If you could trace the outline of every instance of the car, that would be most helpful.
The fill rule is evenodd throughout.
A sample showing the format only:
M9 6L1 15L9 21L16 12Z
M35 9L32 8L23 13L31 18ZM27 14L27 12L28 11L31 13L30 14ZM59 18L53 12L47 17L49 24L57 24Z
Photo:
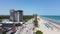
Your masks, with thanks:
M17 31L15 27L13 27L9 30L13 31L14 34L16 31Z

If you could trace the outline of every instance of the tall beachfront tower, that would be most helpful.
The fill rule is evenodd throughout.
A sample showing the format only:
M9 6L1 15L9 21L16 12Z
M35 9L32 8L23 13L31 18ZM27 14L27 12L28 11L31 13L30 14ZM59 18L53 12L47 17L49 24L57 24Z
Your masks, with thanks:
M10 10L10 20L14 22L22 22L23 20L23 11L21 10Z

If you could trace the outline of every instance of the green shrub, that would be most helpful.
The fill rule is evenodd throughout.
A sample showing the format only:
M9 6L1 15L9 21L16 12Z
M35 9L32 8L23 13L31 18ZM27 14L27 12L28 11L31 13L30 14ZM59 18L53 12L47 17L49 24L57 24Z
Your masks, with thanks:
M33 30L35 29L34 27Z
M38 31L37 29L36 34L43 34L43 32L39 30Z

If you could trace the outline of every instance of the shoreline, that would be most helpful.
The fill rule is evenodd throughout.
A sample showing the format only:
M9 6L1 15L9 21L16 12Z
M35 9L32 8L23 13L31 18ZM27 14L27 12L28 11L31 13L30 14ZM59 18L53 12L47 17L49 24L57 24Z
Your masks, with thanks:
M39 24L39 27L35 29L37 31L37 30L41 30L43 32L43 34L60 34L60 30L59 29L60 29L60 25L58 25L54 23L49 21L49 20L46 20L39 16L37 16L38 19L37 19ZM44 22L46 24L46 23L54 29L48 28L44 25ZM57 29L56 27L58 27ZM50 24L50 23L52 23ZM55 27L55 26L57 26ZM58 29L59 28L59 29Z
M41 17L42 19L46 21L50 24L57 28L60 28L60 27L59 23L58 25L57 22L47 19Z

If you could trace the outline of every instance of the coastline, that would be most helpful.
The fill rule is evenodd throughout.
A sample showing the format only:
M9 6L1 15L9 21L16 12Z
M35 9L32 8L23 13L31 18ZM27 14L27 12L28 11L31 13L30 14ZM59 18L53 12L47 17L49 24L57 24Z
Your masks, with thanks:
M43 34L60 34L60 30L59 29L60 29L60 25L58 25L54 23L49 21L49 20L45 20L45 19L43 19L42 17L39 16L37 16L38 19L37 19L39 24L39 27L34 30L41 30L43 32ZM48 25L50 25L54 29L52 30L51 28L48 29L44 24L44 23L48 23ZM57 29L56 27L58 27ZM52 23L50 24L50 23ZM55 26L57 26L55 27ZM50 23L49 22L50 22ZM54 25L54 26L53 26ZM59 29L58 29L59 28Z

